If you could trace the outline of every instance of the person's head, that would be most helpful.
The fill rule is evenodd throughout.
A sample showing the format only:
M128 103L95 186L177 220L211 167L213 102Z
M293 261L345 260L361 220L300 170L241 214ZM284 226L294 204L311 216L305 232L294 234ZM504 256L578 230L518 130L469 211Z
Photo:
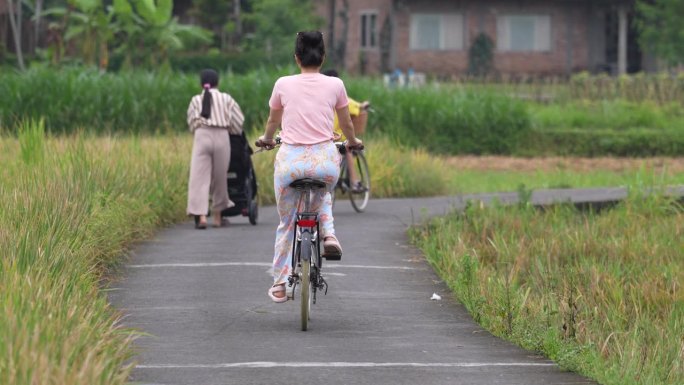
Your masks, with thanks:
M325 57L325 47L322 33L318 31L305 31L297 33L295 48L295 55L298 61L298 64L303 68L317 68L321 66Z
M200 72L200 82L204 88L214 88L218 86L219 80L219 76L217 72L212 69L205 69Z
M201 116L207 119L211 116L211 112L212 96L209 90L218 86L219 79L219 75L215 70L211 69L206 69L201 71L200 76L200 82L204 90L202 101L202 109L200 115Z
M328 69L323 72L324 75L328 76L335 77L339 78L339 76L338 72L334 69Z

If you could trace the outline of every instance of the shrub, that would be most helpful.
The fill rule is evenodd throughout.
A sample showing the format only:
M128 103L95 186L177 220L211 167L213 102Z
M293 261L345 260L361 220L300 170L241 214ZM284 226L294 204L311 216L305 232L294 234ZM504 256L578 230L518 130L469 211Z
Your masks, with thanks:
M469 50L469 67L468 71L469 75L477 76L479 77L489 75L493 66L493 56L494 44L491 38L486 33L480 33L475 39Z

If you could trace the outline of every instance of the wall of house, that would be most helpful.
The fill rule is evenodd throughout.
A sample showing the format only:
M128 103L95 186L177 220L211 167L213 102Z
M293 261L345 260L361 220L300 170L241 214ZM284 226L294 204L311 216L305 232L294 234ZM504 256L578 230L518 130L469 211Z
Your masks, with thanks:
M317 0L315 4L317 11L327 22L323 33L329 32L330 7L334 1L337 16L334 22L334 44L330 45L329 34L326 40L326 48L329 52L334 49L336 44L342 41L347 42L343 60L338 59L337 66L342 66L351 72L358 73L366 71L370 73L379 73L381 65L380 35L384 23L389 21L389 16L391 8L391 0L347 0L348 8L345 13L345 0ZM376 32L377 44L372 48L361 48L361 15L368 12L373 12L377 14ZM348 23L345 29L344 14ZM364 60L366 65L361 65ZM331 55L332 60L336 59Z
M468 68L468 49L473 39L481 32L488 34L495 43L493 64L498 73L518 76L533 75L561 75L583 70L593 70L605 61L605 50L603 16L604 10L589 0L562 1L558 0L519 0L515 1L497 0L486 1L478 0L349 0L349 22L345 66L351 72L360 73L359 59L360 47L360 13L366 10L376 9L378 13L378 29L392 12L394 16L393 41L393 51L389 61L389 68L412 69L419 72L448 76L466 75ZM545 52L511 52L496 49L497 37L497 17L506 15L548 15L550 20L550 49ZM456 50L418 50L410 48L411 15L417 13L442 14L458 13L463 16L463 48ZM367 62L366 69L368 73L381 73L381 52L379 48L363 51ZM320 0L321 15L329 20L329 5L332 0ZM335 37L337 41L343 38L341 20L338 16L335 26ZM338 12L342 10L343 0L335 0Z
M588 17L589 7L586 3L568 2L557 2L537 0L519 1L491 1L486 3L479 1L464 1L446 2L434 0L426 1L406 1L398 14L397 58L397 66L401 68L412 66L415 70L432 73L461 75L466 73L468 68L468 48L473 39L481 32L486 33L495 43L493 66L498 73L522 76L527 75L559 75L589 68L588 29ZM462 51L416 51L409 48L410 15L414 13L435 12L439 13L456 12L463 15L465 27L465 44ZM497 17L508 15L531 15L550 15L550 50L546 52L508 52L497 49Z

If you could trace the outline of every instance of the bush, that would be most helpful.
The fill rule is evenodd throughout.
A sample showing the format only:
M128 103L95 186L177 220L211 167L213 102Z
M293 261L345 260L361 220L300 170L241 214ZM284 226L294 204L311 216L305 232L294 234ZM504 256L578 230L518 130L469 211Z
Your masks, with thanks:
M493 58L494 44L491 38L486 33L480 33L473 42L469 50L469 67L468 71L469 75L480 77L489 75L493 67Z

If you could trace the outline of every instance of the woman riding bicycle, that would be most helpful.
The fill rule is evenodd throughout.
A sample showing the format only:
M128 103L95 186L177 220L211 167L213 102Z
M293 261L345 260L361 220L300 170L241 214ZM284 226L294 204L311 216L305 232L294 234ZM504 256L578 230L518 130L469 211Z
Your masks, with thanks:
M348 99L343 82L339 79L321 74L320 69L326 56L322 34L316 30L297 33L295 48L295 59L301 74L281 77L276 81L269 103L270 111L264 134L257 142L257 146L271 148L275 146L274 136L277 128L281 128L281 145L275 160L274 187L280 222L276 232L273 272L274 283L267 293L272 300L279 303L287 301L285 285L292 269L290 254L292 247L292 233L298 207L298 193L288 185L297 179L310 178L325 181L328 187L313 194L311 209L319 213L322 229L324 254L342 254L342 249L336 237L333 223L331 191L339 176L340 155L333 141L333 123L336 112L349 147L362 147L362 142L356 138L348 108Z

